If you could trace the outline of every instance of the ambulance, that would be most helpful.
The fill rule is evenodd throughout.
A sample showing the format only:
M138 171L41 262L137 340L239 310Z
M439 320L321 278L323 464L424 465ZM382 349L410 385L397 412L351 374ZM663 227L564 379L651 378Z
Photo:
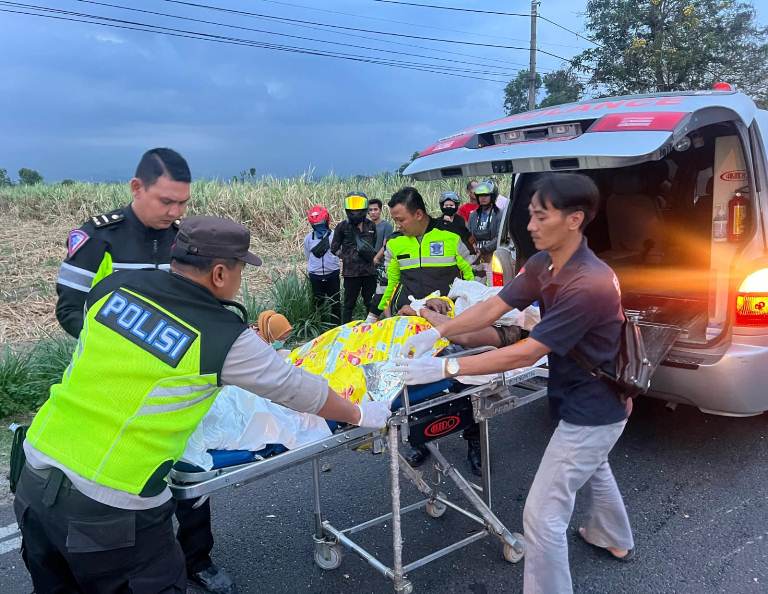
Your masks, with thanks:
M507 283L536 250L527 231L528 207L537 176L543 172L580 172L594 179L601 192L600 212L585 232L591 248L614 269L620 280L625 311L650 327L677 329L670 345L658 345L646 338L650 348L663 348L665 353L652 381L651 395L670 402L690 404L708 413L735 416L757 415L768 409L768 186L766 148L768 137L768 111L759 109L753 99L720 82L711 90L616 97L578 102L521 113L465 129L436 142L422 152L403 173L419 180L512 177L511 194L492 267L494 285Z

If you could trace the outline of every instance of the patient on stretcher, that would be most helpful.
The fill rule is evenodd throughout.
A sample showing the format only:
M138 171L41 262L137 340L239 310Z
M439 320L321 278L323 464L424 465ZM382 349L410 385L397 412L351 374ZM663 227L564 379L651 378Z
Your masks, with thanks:
M368 392L362 365L387 361L402 355L402 347L409 337L428 328L446 317L452 317L456 308L454 301L446 297L429 299L429 306L419 311L423 317L415 316L413 310L404 310L403 314L371 324L355 321L333 329L290 352L286 358L290 363L325 377L336 392L357 403L378 396ZM207 414L189 440L182 460L208 470L214 465L209 450L260 450L269 444L281 444L291 449L331 436L331 432L325 420L314 415L293 411L236 387L225 385ZM500 347L519 339L518 326L506 324L501 331L490 327L458 338L454 343L467 347L490 345ZM275 342L286 340L290 332L290 323L282 316L269 311L269 317L259 317L259 335L276 347ZM449 345L444 339L435 344L433 355ZM282 331L278 337L270 332L271 327ZM461 307L473 304L465 299Z

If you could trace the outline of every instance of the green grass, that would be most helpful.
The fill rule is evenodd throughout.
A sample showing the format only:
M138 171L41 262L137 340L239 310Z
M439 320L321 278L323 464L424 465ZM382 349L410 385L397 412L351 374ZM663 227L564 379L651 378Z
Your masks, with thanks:
M319 309L315 305L310 283L305 275L294 270L282 275L274 273L271 285L265 294L255 295L250 292L244 283L242 290L242 302L248 312L250 322L255 323L260 313L265 310L270 309L282 314L291 322L294 329L287 344L294 346L309 341L333 327L329 320L330 316L329 305L325 302Z
M75 342L72 338L65 336L57 336L42 340L32 346L13 348L7 345L0 352L0 418L27 413L37 408L47 399L50 386L60 381L63 373L70 361Z

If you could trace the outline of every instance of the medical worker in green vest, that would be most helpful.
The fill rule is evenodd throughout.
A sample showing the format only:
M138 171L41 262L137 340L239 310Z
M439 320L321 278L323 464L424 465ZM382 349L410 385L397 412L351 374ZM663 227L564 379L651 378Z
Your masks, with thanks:
M27 461L18 484L14 507L24 541L26 559L36 592L81 592L92 593L145 592L182 593L186 591L185 560L173 531L172 518L175 505L164 479L184 450L187 439L208 410L223 385L236 385L293 409L371 428L384 427L390 411L385 403L352 404L332 391L325 380L288 364L248 326L242 306L231 301L239 290L244 264L260 265L260 259L248 251L251 236L246 228L230 220L213 217L190 217L183 221L171 253L171 273L158 269L126 271L109 276L91 288L86 300L84 322L71 363L30 426L24 446Z

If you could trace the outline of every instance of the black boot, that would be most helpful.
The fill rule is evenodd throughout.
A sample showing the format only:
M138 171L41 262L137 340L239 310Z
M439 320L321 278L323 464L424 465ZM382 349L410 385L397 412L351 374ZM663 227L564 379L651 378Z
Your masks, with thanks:
M238 590L236 585L230 576L222 569L212 563L208 568L188 576L189 581L195 585L201 587L206 592L213 594L237 594Z
M404 457L408 464L415 468L421 466L426 461L429 456L429 451L424 445L411 447L404 455Z
M482 476L482 461L480 441L477 439L468 439L467 442L468 448L467 453L467 457L472 474L478 476Z

